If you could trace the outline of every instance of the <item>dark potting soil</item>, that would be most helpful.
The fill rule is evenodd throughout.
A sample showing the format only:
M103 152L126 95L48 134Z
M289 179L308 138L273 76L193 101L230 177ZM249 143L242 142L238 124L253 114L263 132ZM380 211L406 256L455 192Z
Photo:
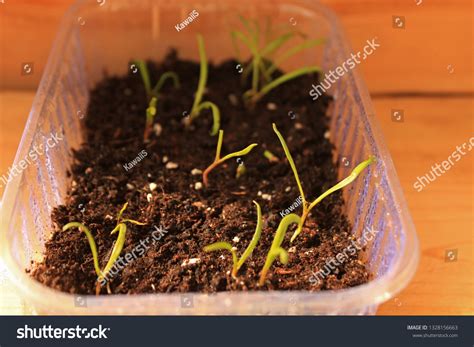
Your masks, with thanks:
M125 245L121 253L123 260L109 281L111 293L194 292L209 292L239 290L305 290L312 291L345 288L362 284L369 280L369 274L359 252L353 254L317 284L310 277L351 244L350 225L342 211L343 201L341 193L337 192L324 199L313 211L302 232L291 245L289 240L296 226L289 228L282 246L289 251L289 263L283 266L277 259L270 269L265 286L257 287L258 279L283 211L296 202L299 194L292 172L272 126L274 121L286 140L299 172L306 196L310 201L337 182L336 168L332 161L332 145L325 135L328 129L326 111L331 100L326 95L313 102L306 92L317 76L304 76L282 85L263 98L252 111L242 104L242 93L249 88L241 85L241 76L236 69L237 61L227 61L219 65L210 64L207 88L203 100L213 101L221 109L221 128L225 130L222 155L239 150L254 142L259 144L249 155L228 161L210 172L208 188L199 186L203 176L194 174L196 169L203 170L214 160L217 138L209 135L212 123L211 111L204 110L187 130L181 122L190 111L199 77L199 63L178 59L176 52L171 52L162 63L147 62L154 83L164 71L174 70L179 76L182 86L176 91L169 80L162 91L154 121L162 127L160 136L153 132L147 145L143 141L147 97L139 73L118 77L105 77L92 91L85 121L86 141L74 154L75 160L70 172L72 184L65 203L54 210L52 217L55 227L51 238L47 243L43 261L32 266L31 275L47 286L70 293L94 294L97 278L90 249L85 234L75 229L60 231L64 225L73 221L83 222L91 231L97 244L101 269L105 267L118 234L109 234L115 227L117 214L125 202L130 203L123 217L145 222L145 227L128 223ZM232 258L228 251L204 252L202 247L218 241L227 241L235 246L239 255L246 249L255 231L257 215L252 199L260 202L265 223L261 238L253 253L240 270L237 279L231 278ZM262 154L266 148L279 158L279 162L271 162ZM240 179L235 178L237 166L243 162L247 171ZM126 253L134 253L134 259L125 260ZM105 285L100 294L108 293ZM301 206L294 211L301 214Z

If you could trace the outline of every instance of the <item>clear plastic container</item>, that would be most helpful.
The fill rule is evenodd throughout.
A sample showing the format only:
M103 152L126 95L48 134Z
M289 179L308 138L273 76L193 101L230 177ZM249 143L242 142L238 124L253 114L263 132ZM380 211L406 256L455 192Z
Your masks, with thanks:
M313 38L326 37L326 44L301 54L283 67L287 69L317 63L326 71L339 65L350 56L351 51L334 15L321 5L301 0L254 1L250 0L229 1L217 0L146 1L134 2L118 0L98 2L90 0L77 2L65 15L38 90L15 161L16 166L35 145L43 144L52 132L64 131L64 140L48 151L7 185L1 213L1 251L2 257L21 296L35 308L38 313L53 314L307 314L373 314L379 304L389 299L406 286L416 270L419 254L417 236L393 164L376 121L368 92L356 69L345 74L329 91L336 98L331 112L331 140L336 146L335 159L345 157L352 163L360 162L373 153L380 160L349 188L344 190L347 214L354 226L353 233L359 237L364 227L374 227L379 232L373 242L368 244L366 255L374 279L363 285L339 291L310 292L292 291L219 293L214 295L200 294L163 294L100 296L85 296L81 298L53 290L30 278L25 269L31 267L31 260L39 260L52 230L50 215L52 209L63 201L70 183L66 171L72 160L70 148L78 148L83 138L81 122L87 108L88 90L102 78L104 68L111 74L126 74L129 68L128 62L133 58L161 59L171 46L177 48L183 57L198 59L196 32L205 36L208 56L216 62L235 55L228 30L238 24L237 13L252 18L271 17L274 23L288 23ZM199 12L199 17L179 32L174 27L194 10ZM353 165L339 167L339 177L346 176ZM181 302L192 296L192 307Z

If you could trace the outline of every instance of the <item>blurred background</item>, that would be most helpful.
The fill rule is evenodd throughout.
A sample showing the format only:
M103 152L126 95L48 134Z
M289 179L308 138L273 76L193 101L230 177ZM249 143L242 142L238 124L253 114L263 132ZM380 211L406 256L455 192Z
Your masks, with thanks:
M417 274L409 286L395 298L380 306L378 313L390 315L474 314L473 238L474 234L473 211L473 151L465 156L445 174L420 192L413 188L416 178L430 171L432 165L442 162L460 145L473 136L474 109L473 4L472 0L383 0L321 0L338 15L354 52L361 49L368 39L376 37L381 45L372 56L357 67L365 80L371 95L378 119L390 150L417 229L421 245L421 259ZM68 0L0 0L0 175L6 174L13 161L32 102L63 14L74 1ZM5 277L0 262L0 313L23 314L32 311L16 294ZM394 121L394 110L403 110L404 122ZM4 188L0 183L0 199Z

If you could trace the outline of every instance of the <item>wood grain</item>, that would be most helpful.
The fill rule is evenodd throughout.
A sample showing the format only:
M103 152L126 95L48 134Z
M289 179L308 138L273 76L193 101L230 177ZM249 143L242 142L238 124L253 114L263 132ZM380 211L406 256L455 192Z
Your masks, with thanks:
M468 141L473 135L474 98L434 98L396 99L374 99L374 105L396 167L418 234L421 250L421 258L418 270L414 279L407 288L394 299L381 306L377 314L396 314L409 315L420 314L437 315L474 314L473 237L474 228L473 219L473 175L474 149L465 156L443 175L425 187L420 193L412 187L418 176L422 176L431 170L431 166L448 158L458 145ZM404 109L405 123L392 123L390 115L391 109ZM445 252L452 249L458 250L458 259L454 262L445 262Z
M25 124L29 114L35 93L32 91L0 91L0 98L0 175L5 174L14 159ZM0 196L2 195L3 187L0 187Z
M427 173L433 164L443 162L460 145L473 136L474 104L472 33L473 15L472 2L466 0L446 1L424 0L418 7L414 1L375 1L323 0L337 13L355 50L360 49L366 40L378 36L382 47L358 68L362 71L373 98L374 106L388 144L418 232L421 250L421 260L417 273L408 287L395 298L380 306L378 314L391 315L474 314L473 258L473 153L468 153L447 172L418 193L413 187L416 178ZM14 157L28 113L62 13L72 1L54 0L43 1L21 0L14 1L5 0L5 4L0 4L0 89L0 148L0 174L6 172ZM20 314L28 312L9 284L0 281L0 313ZM393 123L390 116L391 109L404 109L405 123ZM35 62L35 73L30 76L21 76L21 62ZM392 15L406 16L405 30L392 28ZM445 262L445 252L451 249L458 250L458 259L454 262ZM416 97L395 97L399 95L410 95ZM448 70L448 64L453 67L452 74Z

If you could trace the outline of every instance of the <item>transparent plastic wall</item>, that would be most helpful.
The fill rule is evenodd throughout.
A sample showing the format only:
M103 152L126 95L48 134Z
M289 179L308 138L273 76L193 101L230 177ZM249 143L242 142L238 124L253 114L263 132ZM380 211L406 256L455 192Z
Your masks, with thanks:
M16 163L29 157L30 163L18 178L12 209L10 213L7 232L10 240L14 257L20 268L30 267L30 260L40 259L44 249L44 243L50 236L52 226L50 217L53 208L62 203L70 183L66 173L72 162L71 149L79 146L82 141L80 120L84 117L88 94L84 64L78 28L72 28L68 40L64 40L63 55L49 58L57 63L49 75L44 75L29 118L16 159ZM5 194L4 204L8 203L13 188L11 184ZM39 154L36 161L30 159L36 157L33 153ZM9 207L4 205L5 210Z
M130 296L87 297L87 308L76 307L74 295L57 292L31 279L25 272L33 260L39 260L52 230L50 215L53 208L62 203L71 182L66 173L72 162L71 149L79 146L84 139L81 123L86 114L89 90L105 75L129 73L131 59L161 59L173 46L183 58L198 59L196 33L203 33L209 58L215 62L235 56L229 33L230 29L239 25L237 14L259 19L263 23L267 17L274 23L288 23L311 38L326 38L325 44L301 54L283 66L287 70L304 65L320 64L325 72L333 69L347 59L351 52L334 16L325 7L304 1L283 1L261 2L243 0L238 2L224 1L145 1L135 2L116 0L101 5L94 1L79 1L65 16L35 99L15 161L19 162L36 146L48 147L47 140L53 133L63 134L63 139L9 183L6 189L1 216L1 245L2 256L21 294L41 313L96 314L373 314L379 303L387 300L406 285L414 273L418 260L417 238L391 160L376 123L367 89L355 70L348 72L333 85L329 92L335 99L329 115L331 140L337 148L333 158L339 165L339 177L345 177L355 165L374 154L379 161L343 193L348 216L354 227L353 234L360 238L365 227L377 230L376 238L367 245L366 257L374 279L368 284L343 290L319 292L271 292L194 294L194 308L181 308L181 294L153 294ZM200 15L179 33L174 26L196 9ZM311 86L300 93L307 94Z
M329 90L335 101L330 115L331 119L331 141L337 146L333 157L339 166L338 176L342 178L348 176L355 165L367 159L370 155L374 155L379 159L376 166L370 168L369 173L358 179L349 187L343 190L343 194L346 205L346 213L353 226L353 233L357 239L365 239L365 235L370 229L376 236L368 243L366 255L371 273L378 277L382 276L391 266L396 254L400 252L404 245L405 240L399 216L399 209L388 184L388 179L384 161L389 160L377 147L373 132L368 123L368 118L374 118L374 114L365 105L353 74L344 74ZM339 42L335 40L328 43L328 47L322 64L324 71L333 71L351 56L335 45Z

